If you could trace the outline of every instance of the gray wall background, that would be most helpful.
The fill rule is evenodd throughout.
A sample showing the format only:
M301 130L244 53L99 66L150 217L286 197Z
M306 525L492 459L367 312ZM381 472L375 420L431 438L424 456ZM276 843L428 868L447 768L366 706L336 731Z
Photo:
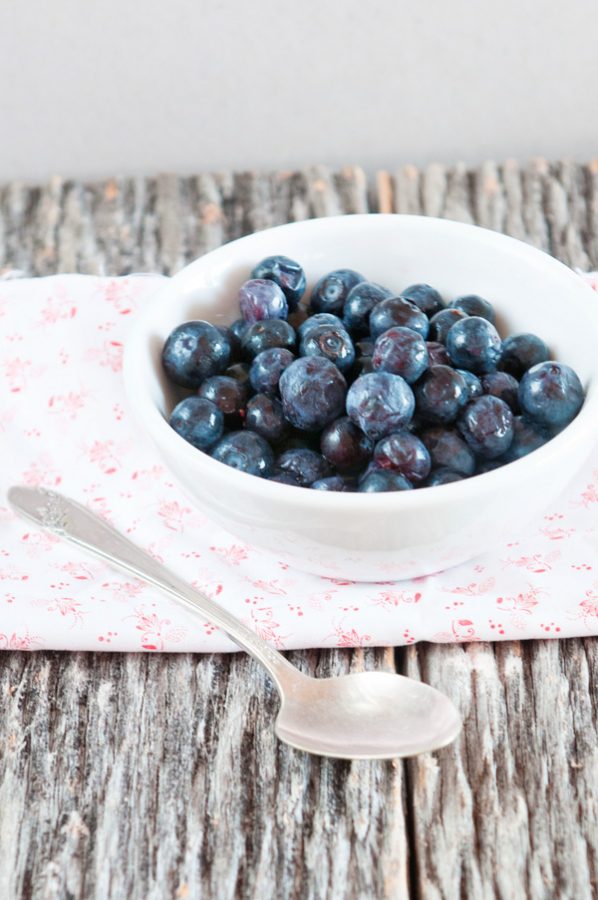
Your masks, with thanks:
M0 178L44 178L54 173L77 176L239 168L287 168L310 162L363 164L369 170L410 162L524 158L537 155L589 158L598 153L598 0L410 0L349 0L327 3L323 0L209 0L91 0L4 0L0 9Z

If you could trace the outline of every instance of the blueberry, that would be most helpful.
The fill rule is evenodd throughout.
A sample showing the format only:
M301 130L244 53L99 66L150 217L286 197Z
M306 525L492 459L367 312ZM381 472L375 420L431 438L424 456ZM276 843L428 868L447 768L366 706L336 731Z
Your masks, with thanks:
M380 469L389 469L404 476L414 485L419 484L428 476L431 468L431 460L429 452L421 440L407 430L388 435L380 440L375 446L374 455L374 462Z
M250 324L264 320L277 319L286 319L288 315L288 305L287 300L282 290L275 282L265 279L251 279L242 285L239 292L239 305L243 319Z
M577 374L569 366L553 361L547 361L534 366L524 374L519 387L519 400L521 408L533 421L550 426L563 427L574 419L582 407L584 400L583 388Z
M214 326L218 329L224 339L229 345L231 349L230 358L230 364L237 362L240 358L241 352L241 344L235 333L231 328L219 325Z
M441 310L445 308L445 304L439 292L428 284L423 283L412 285L400 292L402 297L416 304L419 309L426 314L429 318Z
M232 365L241 359L241 337L248 324L241 319L238 319L226 328L219 327L219 330L228 341L230 345L230 364ZM244 327L242 330L238 324L240 322Z
M238 425L245 411L248 395L247 385L228 376L213 376L204 381L197 392L199 396L211 401L220 409L224 416L227 425Z
M275 463L275 469L276 473L284 472L291 473L301 486L309 486L315 481L329 477L332 473L331 467L321 454L309 449L289 449L279 455Z
M385 492L411 490L412 486L406 477L390 470L383 470L376 467L370 467L359 483L358 492L370 493L377 492Z
M244 384L249 384L249 379L250 367L247 363L239 362L230 366L224 371L224 375L234 379Z
M241 346L242 339L249 325L243 318L239 318L232 323L229 327L229 330L238 343L239 347Z
M288 485L296 487L302 487L302 486L296 477L290 472L276 472L272 475L267 480Z
M371 335L375 338L394 326L406 327L418 333L425 340L428 334L429 322L425 314L421 312L415 304L400 297L386 299L377 304L370 314L369 322Z
M494 325L495 323L495 314L493 306L488 301L477 295L465 295L456 298L448 304L449 308L460 310L468 316L483 318Z
M430 455L432 466L438 469L449 469L467 477L473 474L476 463L474 454L467 444L454 429L436 426L419 433L419 437L426 447Z
M493 470L500 468L505 464L505 460L502 457L497 459L487 459L479 460L476 467L475 475L480 475Z
M465 314L456 309L445 309L434 315L430 320L428 337L432 341L444 344L449 330L456 322L466 318Z
M463 480L464 476L453 470L446 468L438 468L433 471L428 478L425 486L438 486Z
M520 380L524 373L534 366L550 359L550 352L543 340L531 333L525 333L509 336L503 341L500 368Z
M477 376L465 369L455 369L462 376L466 383L468 392L468 399L471 400L483 395L484 391L481 380Z
M393 327L381 334L376 341L372 360L373 370L385 371L402 376L408 384L413 384L423 373L429 364L429 356L426 344L420 335L408 328L402 327Z
M250 361L263 351L275 347L281 347L291 350L295 350L296 336L293 328L286 321L274 319L253 323L245 333L242 340L242 350L244 358Z
M205 378L221 373L228 366L231 353L230 344L216 327L206 321L190 321L179 326L173 330L165 342L162 352L162 365L169 379L176 384L189 388L197 388Z
M209 450L222 436L224 427L224 418L222 413L215 404L208 400L193 396L185 399L178 403L170 416L169 423L178 434L195 447L203 451Z
M489 373L495 371L501 355L502 343L497 331L491 323L482 317L472 316L455 323L449 331L446 338L446 347L452 362L457 368L463 368L478 374Z
M262 393L258 393L249 400L246 410L245 427L249 430L255 432L272 444L277 444L286 436L290 427L283 413L282 405L277 399Z
M320 356L330 360L344 373L350 370L355 360L355 350L351 339L344 327L338 328L325 324L309 329L300 340L300 356Z
M305 292L306 284L305 274L300 264L283 255L275 255L264 259L253 268L250 278L261 280L266 279L274 282L280 287L286 298L289 310L293 312Z
M312 489L323 491L349 492L355 489L351 481L338 475L337 475L315 480L311 485Z
M369 333L369 317L372 310L381 300L392 297L392 293L387 289L377 284L370 282L362 282L351 289L347 297L343 310L343 321L345 326L354 338L365 336Z
M251 431L235 431L222 438L212 451L213 458L231 467L250 474L266 478L272 473L274 465L274 454L268 442L258 434Z
M342 314L344 304L351 289L366 280L360 274L350 269L339 269L331 272L319 279L312 291L310 305L310 309L316 313L329 313Z
M397 375L385 372L374 372L360 377L351 385L347 395L346 409L349 417L367 436L375 440L409 425L415 409L414 393L404 379Z
M329 424L322 433L320 444L322 454L341 474L353 474L359 472L370 460L373 449L373 441L369 438L347 417L342 417Z
M336 315L329 313L319 313L308 317L299 327L298 330L299 339L302 339L312 329L322 325L328 325L334 328L343 328L345 327L341 319Z
M280 378L279 386L285 416L297 429L308 431L318 431L343 413L346 395L346 382L339 370L333 363L322 357L301 357L285 369Z
M462 376L455 370L447 366L440 365L429 368L422 376L414 388L417 410L423 419L429 422L441 424L447 424L453 422L468 400L468 392L466 383Z
M461 415L458 422L459 430L473 452L486 459L496 459L508 451L513 438L513 416L508 406L504 401L490 395L486 395L468 403Z
M218 327L221 332L227 339L230 345L231 349L230 363L233 364L237 362L241 359L241 341L242 335L248 324L240 319L234 322L227 328Z
M495 396L507 403L513 413L516 414L519 412L519 404L518 395L519 383L514 377L505 372L495 372L482 376L481 380L483 388L485 394Z
M295 357L290 350L280 347L274 347L263 351L256 356L251 365L249 376L251 385L257 393L263 393L277 395L280 376L284 370L294 361Z
M552 437L550 429L546 426L532 422L524 416L515 416L513 420L513 440L507 452L504 457L504 462L510 462L519 459L537 449L548 441Z
M430 366L439 365L451 365L450 359L445 347L442 343L435 341L427 341L426 345L428 352Z

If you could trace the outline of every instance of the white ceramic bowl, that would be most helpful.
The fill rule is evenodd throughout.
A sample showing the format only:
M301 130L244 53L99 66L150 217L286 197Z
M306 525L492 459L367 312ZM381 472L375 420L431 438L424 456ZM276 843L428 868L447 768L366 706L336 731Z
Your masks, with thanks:
M126 348L124 373L130 408L168 466L200 509L235 535L301 569L322 575L367 581L422 576L460 563L489 549L520 530L556 498L589 455L598 432L598 298L579 276L547 255L520 242L488 230L444 220L414 216L360 215L312 220L275 228L229 243L195 261L164 284L135 323ZM484 475L439 487L370 495L317 492L262 480L232 469L193 448L170 428L165 418L174 405L174 395L160 368L160 352L165 339L174 327L190 318L225 323L238 317L237 290L255 264L265 256L282 253L299 261L306 270L309 288L326 271L348 266L398 292L415 281L432 283L447 300L464 293L478 293L495 304L502 335L533 330L548 342L553 356L576 369L588 394L580 414L558 437L525 458Z

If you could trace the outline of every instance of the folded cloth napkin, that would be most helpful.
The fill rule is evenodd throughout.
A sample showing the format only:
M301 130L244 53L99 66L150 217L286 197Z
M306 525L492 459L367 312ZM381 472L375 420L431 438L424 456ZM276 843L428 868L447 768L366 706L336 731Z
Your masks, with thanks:
M220 630L185 611L161 593L94 560L53 535L38 530L9 510L5 498L9 485L19 483L56 488L87 505L232 612L273 645L280 648L409 644L422 639L442 642L598 635L598 451L567 492L541 519L494 552L438 575L399 583L362 584L300 573L235 539L195 510L127 412L121 376L123 345L130 322L160 283L160 276L102 279L83 276L59 276L36 280L13 280L0 283L0 448L0 648L145 651L226 651L237 649Z

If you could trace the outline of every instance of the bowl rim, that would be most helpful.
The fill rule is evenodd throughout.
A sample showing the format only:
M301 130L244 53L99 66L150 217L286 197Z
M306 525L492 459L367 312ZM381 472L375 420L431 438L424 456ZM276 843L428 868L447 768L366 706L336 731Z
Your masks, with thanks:
M150 397L143 375L143 367L151 367L147 347L146 332L155 312L165 301L165 295L178 294L187 281L199 270L228 255L239 245L262 240L270 234L275 242L277 234L291 230L321 230L370 227L364 223L376 222L378 227L401 220L417 228L439 228L461 233L466 240L468 236L487 244L505 246L512 254L548 268L569 279L573 289L586 294L589 300L588 315L593 321L598 346L598 298L595 291L573 270L547 253L510 236L478 226L435 217L380 213L339 215L284 224L250 234L227 243L199 257L163 282L133 322L125 343L123 366L123 379L130 410L139 424L160 447L172 441L178 455L183 455L191 468L202 467L207 475L219 480L226 478L229 488L242 490L259 498L277 500L318 510L331 509L335 499L344 511L393 513L442 504L454 504L498 491L514 481L524 482L538 470L550 468L553 458L562 456L567 447L585 441L590 452L598 434L595 424L598 419L598 353L595 370L596 382L587 387L584 404L576 418L551 440L525 457L485 473L447 484L425 487L405 491L372 493L315 491L256 477L227 466L195 448L174 431Z

